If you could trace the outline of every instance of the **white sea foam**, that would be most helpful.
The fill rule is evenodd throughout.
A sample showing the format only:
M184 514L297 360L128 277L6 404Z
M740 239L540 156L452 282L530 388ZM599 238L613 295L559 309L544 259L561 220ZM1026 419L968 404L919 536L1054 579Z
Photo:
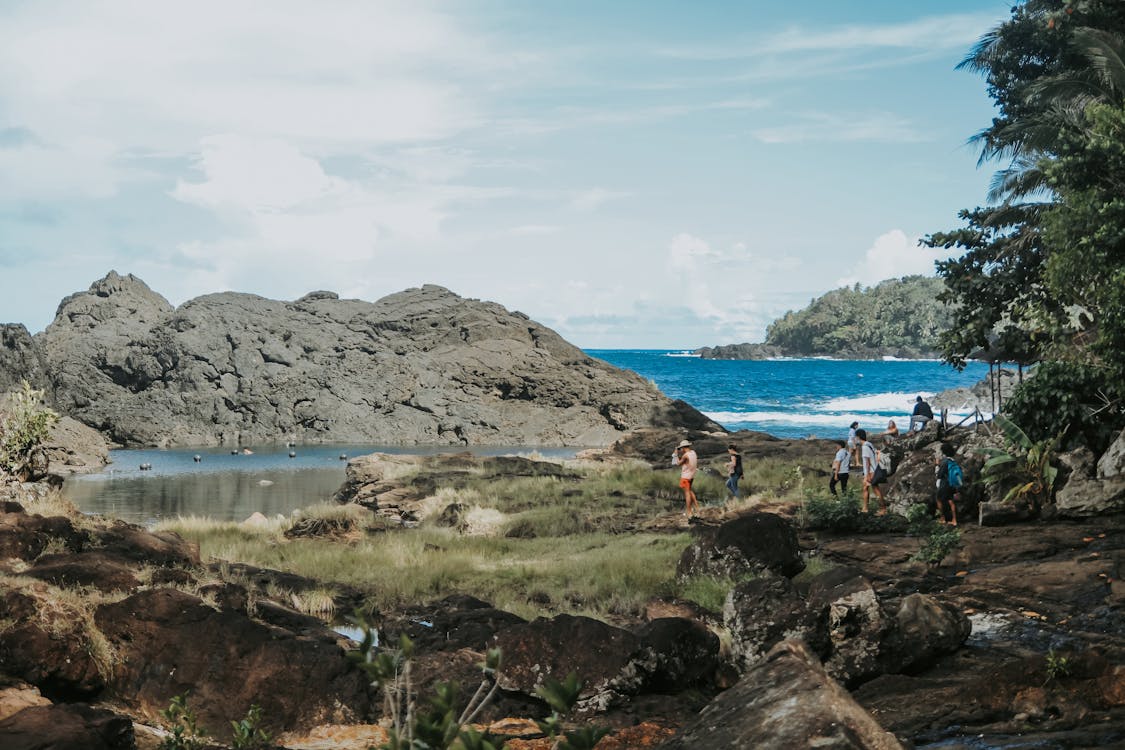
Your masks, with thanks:
M912 412L916 397L920 394L924 398L930 398L933 394L925 391L908 393L904 392L891 392L850 397L836 398L817 404L817 408L833 412L856 411L890 413L904 412L908 415Z
M662 356L671 357L678 357L695 358L699 358L701 355L693 351L685 350L686 351L674 352L667 352Z
M772 423L817 426L835 425L840 427L842 432L846 434L848 426L854 420L869 429L882 429L886 424L888 416L879 414L837 414L770 411L747 411L745 412L707 412L706 416L721 424L750 423Z

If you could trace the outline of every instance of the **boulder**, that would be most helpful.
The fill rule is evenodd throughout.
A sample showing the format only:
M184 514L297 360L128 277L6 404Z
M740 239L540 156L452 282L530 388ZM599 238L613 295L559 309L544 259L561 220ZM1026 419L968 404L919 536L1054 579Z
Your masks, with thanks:
M51 701L43 697L39 690L35 687L16 680L16 683L0 687L0 720L5 719L30 706L46 706L51 705Z
M0 638L0 672L20 679L36 687L47 698L60 701L88 700L100 695L106 686L104 671L108 670L104 643L95 642L86 618L68 602L59 599L46 584L36 583L18 589L0 585L0 610L8 624Z
M1125 428L1122 431L1097 462L1097 478L1102 479L1110 479L1125 475Z
M1055 507L1059 515L1066 517L1085 517L1120 512L1125 509L1125 475L1119 475L1104 479L1090 478L1078 472L1073 472L1063 487L1056 492Z
M772 647L783 640L795 637L820 641L817 616L786 578L771 574L765 574L756 579L737 584L728 594L723 611L723 623L731 636L731 657L741 672L759 662Z
M644 680L635 659L640 641L630 632L587 617L560 615L553 618L541 618L501 630L495 637L492 645L501 649L503 656L503 667L500 673L500 688L532 695L549 677L560 681L575 672L584 685L580 693L580 706L587 710L604 710L622 694L635 694Z
M712 701L664 747L668 750L687 750L691 748L754 748L758 750L788 750L792 748L814 748L830 750L902 750L903 746L894 736L882 729L872 716L857 704L843 687L833 680L806 646L800 640L787 640L778 644L735 685Z
M880 674L884 671L884 642L894 626L894 620L887 615L871 583L856 569L841 567L824 572L810 583L808 606L823 626L826 648L823 652L824 665L830 675L847 684L853 684Z
M692 687L705 686L713 683L719 664L719 638L701 623L687 618L671 617L653 620L646 623L637 631L646 674L645 689L651 691L673 693Z
M684 551L677 565L677 576L680 580L698 576L710 576L735 579L768 571L790 577L804 569L794 524L781 516L771 513L752 511L715 527L704 527L698 531L698 538Z
M89 586L104 592L132 591L141 584L134 574L134 568L118 556L100 549L74 553L42 555L23 575L49 582L59 587L74 587Z
M0 721L0 734L4 750L136 750L132 720L108 710L81 704L59 704L29 707Z
M153 721L175 696L191 693L191 705L203 727L212 733L229 732L229 723L243 718L253 703L261 706L264 725L271 731L293 730L323 723L337 723L367 716L373 707L367 679L334 642L334 637L299 637L284 628L263 624L238 611L213 609L194 596L172 589L149 589L115 603L98 606L95 615L96 624L117 652L106 693L141 716Z
M152 532L138 525L116 520L107 526L101 526L93 534L97 546L105 553L112 554L124 559L148 565L161 566L191 566L200 564L198 544L187 541L173 532Z
M379 631L394 641L401 635L406 635L413 641L418 651L451 651L466 648L482 651L487 649L498 632L508 627L525 623L524 619L514 614L497 609L488 603L467 595L453 595L424 606L408 607L379 622Z
M99 471L109 463L109 455L110 445L100 432L68 416L63 416L52 428L43 445L48 455L50 471L63 474L72 474Z
M233 292L205 295L174 308L135 276L112 273L61 302L55 320L33 340L54 388L59 410L106 433L115 442L128 445L219 445L273 442L474 445L601 445L636 427L691 425L722 432L722 428L688 405L670 400L639 376L595 359L539 324L493 303L464 298L432 284L394 294L373 303L316 293L289 303Z
M13 558L25 561L35 560L54 539L72 549L80 549L86 540L85 534L76 529L70 519L60 516L44 517L39 515L24 513L22 509L16 512L0 512L0 560Z
M889 673L915 672L930 666L941 656L955 652L968 638L972 630L971 620L957 608L921 593L913 593L904 598L894 620L895 630L887 645L883 658Z
M0 393L19 390L25 380L34 388L47 391L48 401L52 400L49 378L44 360L32 337L25 326L21 324L0 324Z

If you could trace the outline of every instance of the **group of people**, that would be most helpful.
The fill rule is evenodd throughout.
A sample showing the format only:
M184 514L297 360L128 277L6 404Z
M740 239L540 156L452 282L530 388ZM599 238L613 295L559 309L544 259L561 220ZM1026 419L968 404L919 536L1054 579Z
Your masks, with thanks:
M885 515L889 510L881 485L886 482L890 472L890 455L876 448L865 429L859 427L859 421L853 421L850 426L847 440L839 442L833 459L829 489L833 496L838 496L837 485L846 493L853 463L862 468L862 512L869 513L869 500L872 493L877 497L880 507L877 515ZM936 459L938 477L937 488L937 504L944 523L945 514L944 505L949 505L953 525L957 525L956 506L960 484L960 468L953 459L952 446L942 443L942 452ZM693 489L694 479L699 467L699 460L691 441L685 439L678 444L673 453L672 463L680 468L680 487L684 494L685 507L684 514L688 519L694 518L699 506L698 499ZM727 480L725 484L732 497L739 498L739 483L744 473L742 457L736 445L730 444L728 448ZM916 400L907 433L923 430L934 417L931 406L919 395ZM894 440L900 434L894 419L888 422L887 429L878 435L886 441ZM950 465L957 467L955 472Z
M880 486L886 481L890 471L889 455L877 449L869 438L866 430L859 427L859 421L854 421L850 424L847 440L838 442L839 447L833 458L829 489L833 496L837 496L837 485L846 493L852 463L862 468L862 510L869 513L869 498L871 493L875 494L880 504L879 516L887 513L887 502ZM907 433L923 430L934 417L931 406L919 395L916 400ZM896 422L890 419L886 430L877 436L883 438L886 444L900 435Z
M678 465L681 471L680 480L680 488L684 491L685 507L684 515L689 519L693 518L698 508L698 500L693 489L693 482L698 469L698 457L691 442L685 439L680 442L674 451L672 459L674 465ZM727 465L727 475L726 486L733 498L739 498L738 484L744 474L742 458L736 445L730 444L728 448L729 461Z

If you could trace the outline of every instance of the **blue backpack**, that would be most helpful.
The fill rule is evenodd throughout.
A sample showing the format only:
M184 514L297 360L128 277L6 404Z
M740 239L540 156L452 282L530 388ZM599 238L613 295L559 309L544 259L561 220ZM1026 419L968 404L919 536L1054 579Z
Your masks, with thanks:
M958 463L949 457L947 467L947 476L949 486L954 489L959 488L963 485L963 472Z

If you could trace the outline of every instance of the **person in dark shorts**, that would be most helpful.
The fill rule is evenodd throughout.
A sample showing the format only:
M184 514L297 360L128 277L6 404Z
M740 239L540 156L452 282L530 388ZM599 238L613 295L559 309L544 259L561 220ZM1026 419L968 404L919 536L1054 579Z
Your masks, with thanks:
M829 489L833 496L837 496L836 485L839 484L842 492L846 492L849 477L851 458L851 454L845 441L839 441L837 450L832 463L832 474L829 484Z
M943 524L947 523L945 505L949 505L949 523L954 526L958 526L957 515L957 503L960 499L960 467L951 472L951 465L957 465L953 458L955 451L949 443L942 443L940 451L935 458L937 477L936 491L935 495L937 510L939 517L939 523ZM951 480L951 473L958 483L956 487Z
M725 485L735 499L739 498L738 484L744 473L743 466L743 459L736 446L733 444L728 445L728 452L730 459L728 466L728 478Z

